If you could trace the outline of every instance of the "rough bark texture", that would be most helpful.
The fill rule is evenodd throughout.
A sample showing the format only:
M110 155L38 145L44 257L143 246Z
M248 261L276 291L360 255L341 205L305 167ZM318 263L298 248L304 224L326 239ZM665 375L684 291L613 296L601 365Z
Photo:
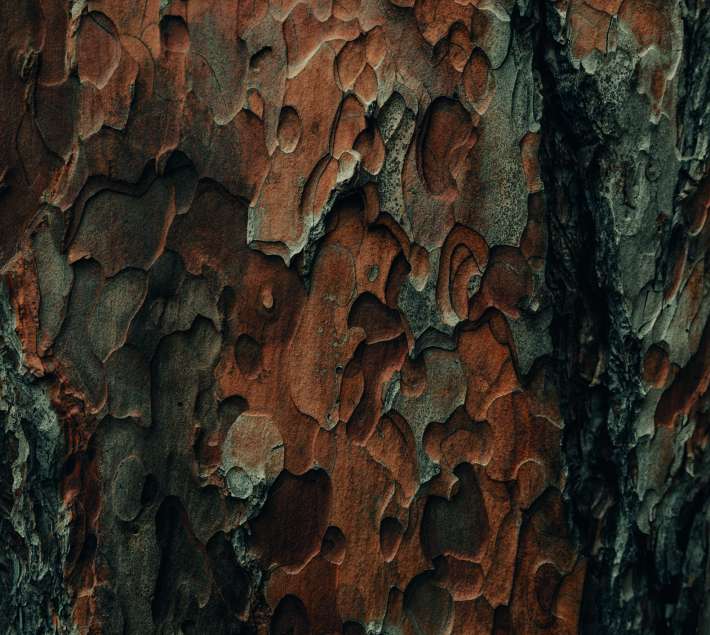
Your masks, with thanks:
M10 633L343 633L417 634L710 633L710 593L710 298L710 171L710 10L702 0L158 0L20 0L0 6L0 183L2 292L0 299L0 540L0 631Z

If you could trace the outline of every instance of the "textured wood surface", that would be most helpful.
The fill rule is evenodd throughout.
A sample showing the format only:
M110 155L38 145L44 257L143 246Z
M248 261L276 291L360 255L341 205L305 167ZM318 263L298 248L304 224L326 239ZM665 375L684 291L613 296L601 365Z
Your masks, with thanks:
M710 628L710 481L709 170L710 18L704 0L72 0L18 0L0 7L0 196L2 291L0 339L0 527L7 552L0 556L0 628L7 633L442 634L707 633Z

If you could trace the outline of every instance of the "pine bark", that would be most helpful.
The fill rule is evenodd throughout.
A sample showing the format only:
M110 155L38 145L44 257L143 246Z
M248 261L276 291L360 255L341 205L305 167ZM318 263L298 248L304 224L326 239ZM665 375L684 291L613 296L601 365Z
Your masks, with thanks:
M710 58L710 9L705 0L385 0L282 1L150 0L134 5L111 0L20 0L0 6L0 214L0 426L0 630L4 633L428 634L710 633L710 257Z

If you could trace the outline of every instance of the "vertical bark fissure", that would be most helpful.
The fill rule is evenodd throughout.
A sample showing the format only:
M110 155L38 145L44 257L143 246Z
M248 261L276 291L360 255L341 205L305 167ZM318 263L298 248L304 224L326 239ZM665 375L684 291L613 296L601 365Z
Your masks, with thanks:
M707 553L708 457L704 457L693 476L681 468L670 472L649 533L641 530L636 519L641 512L638 422L645 393L641 382L642 341L626 307L635 299L625 292L615 211L609 201L610 181L623 162L624 144L643 138L640 132L624 129L613 97L604 94L603 86L592 73L571 64L569 46L550 4L543 0L535 62L542 79L544 104L540 161L545 188L549 233L547 283L555 299L552 332L565 425L563 453L567 479L565 492L572 525L583 553L589 558L580 630L589 633L662 633L701 632L708 619L701 617ZM703 109L707 110L706 61L698 51L707 51L708 11L692 2L685 15L684 70L679 89L682 96L678 116L678 165L673 212L657 233L656 284L662 289L670 274L673 230L682 225L680 205L705 174L707 157L702 130ZM609 53L603 64L614 65L616 53ZM635 90L633 75L626 90Z
M67 557L69 542L69 517L61 502L57 486L58 478L57 470L62 441L60 426L43 386L31 378L23 368L21 346L14 331L14 321L6 290L2 285L0 293L0 533L3 542L0 551L0 631L9 635L28 633L70 632L70 602L64 583L63 567Z

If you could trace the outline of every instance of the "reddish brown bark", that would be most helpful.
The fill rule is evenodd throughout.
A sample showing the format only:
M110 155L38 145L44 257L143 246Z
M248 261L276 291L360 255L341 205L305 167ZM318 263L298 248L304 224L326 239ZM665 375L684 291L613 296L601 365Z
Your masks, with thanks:
M611 633L703 623L695 579L671 564L641 575L646 538L662 541L668 528L653 515L690 489L698 510L707 508L708 275L707 154L693 109L703 107L688 78L708 13L701 2L681 15L678 3L649 1L485 2L451 0L295 2L180 0L141 3L26 1L2 10L5 60L2 70L2 263L15 324L2 337L15 352L5 378L19 410L49 394L62 440L52 452L8 417L7 489L36 499L34 468L19 461L24 442L43 469L44 524L36 521L45 562L31 564L18 537L15 561L54 585L8 586L8 632L159 633L573 633L600 627ZM666 592L668 575L680 586L671 617L652 603ZM18 536L25 508L13 502L5 524ZM45 609L30 619L22 606L31 598Z

